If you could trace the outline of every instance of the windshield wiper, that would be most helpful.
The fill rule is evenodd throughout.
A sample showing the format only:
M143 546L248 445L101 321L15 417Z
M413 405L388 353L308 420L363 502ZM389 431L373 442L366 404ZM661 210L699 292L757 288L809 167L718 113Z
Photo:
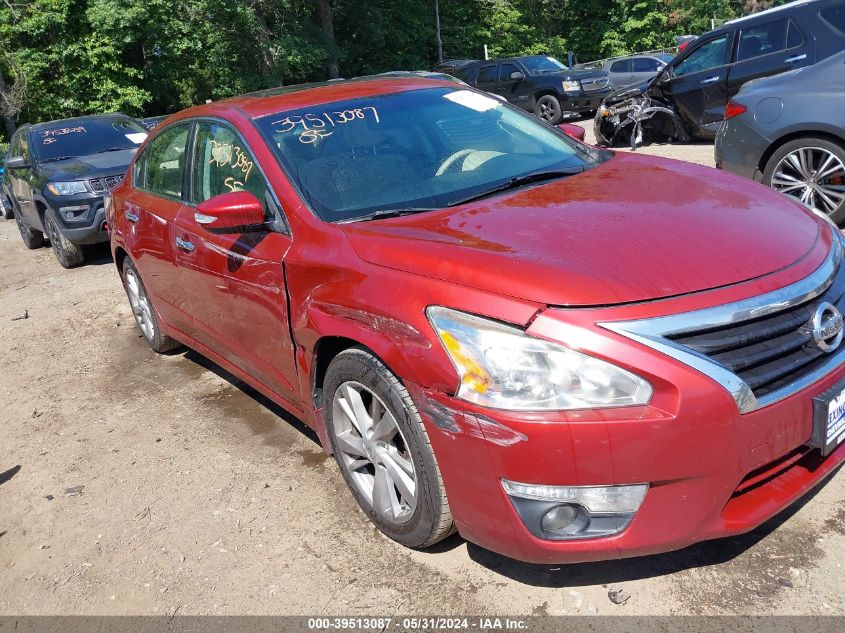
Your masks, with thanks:
M465 198L460 199L450 202L447 206L451 207L460 205L481 199L500 192L516 189L527 185L545 181L552 180L581 173L585 170L584 165L576 168L544 171L536 172L525 175L512 178L505 182Z
M119 151L132 150L137 149L137 146L133 147L114 147L102 150L96 153L103 153Z
M398 208L396 209L385 209L374 211L365 215L350 218L337 222L340 223L349 223L396 217L438 210L433 208Z

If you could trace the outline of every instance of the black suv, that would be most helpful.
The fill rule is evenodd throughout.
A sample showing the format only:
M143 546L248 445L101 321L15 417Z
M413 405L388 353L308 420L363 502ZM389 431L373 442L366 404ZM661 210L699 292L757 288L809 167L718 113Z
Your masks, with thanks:
M28 249L43 247L46 234L61 265L67 268L80 264L84 258L81 245L108 241L102 197L121 182L131 159L146 136L146 131L137 121L122 114L106 114L22 126L12 137L3 180L3 187L12 205L21 236Z
M722 123L727 103L747 81L811 65L845 49L845 0L804 0L790 3L728 22L718 28L699 37L674 58L656 77L622 88L611 95L599 110L595 127L597 142L609 145L636 143L641 136L657 141L661 137L713 139Z
M483 61L462 60L443 63L435 67L434 71L450 74L479 89L499 95L514 105L533 113L556 126L565 117L575 117L581 113L595 111L610 93L607 73L601 70L572 70L552 57L536 55L531 56Z

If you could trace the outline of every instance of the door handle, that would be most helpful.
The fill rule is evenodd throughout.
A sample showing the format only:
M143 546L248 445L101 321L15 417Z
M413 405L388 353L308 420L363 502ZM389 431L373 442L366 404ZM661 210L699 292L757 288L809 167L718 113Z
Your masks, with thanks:
M177 248L181 250L189 253L194 252L195 248L194 244L190 241L181 239L177 236L176 241Z
M796 55L785 59L784 62L787 63L792 63L804 60L807 58L807 54L799 54L801 55Z
M140 220L139 215L134 212L134 211L127 209L125 212L125 217L129 222L136 223Z
M716 76L715 77L711 77L703 80L701 81L701 85L707 85L715 83L719 81L720 81L720 77Z

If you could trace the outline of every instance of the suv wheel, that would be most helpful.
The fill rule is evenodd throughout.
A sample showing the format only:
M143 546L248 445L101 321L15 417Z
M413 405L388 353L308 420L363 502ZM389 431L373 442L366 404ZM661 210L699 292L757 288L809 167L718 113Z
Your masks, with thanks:
M535 114L553 125L560 123L562 117L562 113L560 104L556 97L552 95L543 95L535 102Z
M164 353L172 350L180 346L179 342L162 333L159 324L156 314L136 267L127 257L123 263L122 278L136 323L149 346L157 353Z
M28 249L35 249L43 247L45 243L44 236L42 232L29 227L22 218L19 210L14 213L15 220L23 242Z
M796 198L801 202L826 214L839 225L845 224L845 148L838 144L825 139L810 137L806 137L786 143L771 156L766 165L763 176L763 182L782 193Z
M335 457L344 478L358 504L371 521L388 537L406 546L415 548L429 546L448 536L453 530L452 519L442 480L425 428L414 404L401 382L384 364L366 349L354 347L339 354L330 364L325 380L327 430Z
M60 264L65 268L71 268L82 263L85 259L80 246L68 240L62 231L59 223L51 209L47 209L44 221L46 231L54 253Z

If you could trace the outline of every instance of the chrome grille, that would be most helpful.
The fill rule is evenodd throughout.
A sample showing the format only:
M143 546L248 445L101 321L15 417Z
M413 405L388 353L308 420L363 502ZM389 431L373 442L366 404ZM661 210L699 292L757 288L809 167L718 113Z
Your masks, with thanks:
M89 184L95 193L104 193L112 190L120 184L125 176L122 175L116 175L112 176L108 176L89 180Z
M740 411L746 413L786 398L819 380L845 363L845 342L826 352L823 347L828 341L819 342L819 331L813 320L822 303L837 307L840 313L845 312L845 268L843 264L843 238L832 228L834 244L824 263L810 276L792 285L770 293L731 304L690 312L634 321L601 323L604 327L664 353L698 370L723 386L734 398Z
M601 90L607 87L608 83L608 77L597 77L581 80L581 84L582 88L585 92L591 92Z

